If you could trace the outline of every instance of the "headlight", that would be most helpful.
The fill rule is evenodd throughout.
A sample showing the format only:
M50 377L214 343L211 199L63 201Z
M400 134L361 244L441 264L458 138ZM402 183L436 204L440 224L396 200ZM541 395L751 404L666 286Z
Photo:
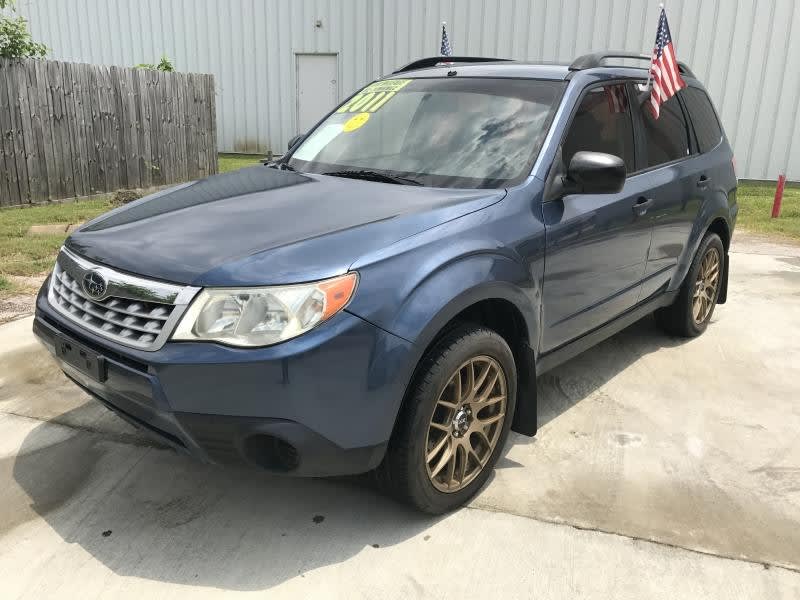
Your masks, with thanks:
M351 299L359 279L355 272L340 277L313 283L285 286L250 288L208 288L201 291L189 307L172 336L173 340L217 341L232 345L246 347L268 346L301 335L328 319L343 309Z

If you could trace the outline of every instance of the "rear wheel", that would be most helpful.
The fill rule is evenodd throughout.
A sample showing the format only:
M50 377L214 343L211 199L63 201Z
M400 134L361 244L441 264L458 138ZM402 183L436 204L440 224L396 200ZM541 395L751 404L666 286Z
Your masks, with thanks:
M439 514L461 506L476 494L489 476L501 452L510 428L516 399L516 369L512 353L504 339L492 330L475 326L462 326L445 335L423 360L402 412L384 462L379 469L379 478L393 495L425 512Z
M669 334L685 337L694 337L704 332L713 314L720 291L725 257L724 248L721 240L717 234L709 232L702 240L691 266L678 295L672 305L658 310L655 314L658 323Z

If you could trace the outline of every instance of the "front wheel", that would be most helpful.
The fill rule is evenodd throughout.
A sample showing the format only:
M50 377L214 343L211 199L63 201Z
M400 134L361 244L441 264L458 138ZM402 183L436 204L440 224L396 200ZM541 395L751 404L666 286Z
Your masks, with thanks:
M721 240L717 234L710 232L703 238L678 295L672 305L655 311L657 322L669 334L684 337L695 337L704 332L713 314L720 292L725 256L724 247Z
M429 352L421 364L402 411L385 459L379 470L379 478L393 495L427 513L440 514L461 506L477 493L490 475L507 438L515 408L517 375L513 354L505 340L494 331L478 326L461 326L446 334Z

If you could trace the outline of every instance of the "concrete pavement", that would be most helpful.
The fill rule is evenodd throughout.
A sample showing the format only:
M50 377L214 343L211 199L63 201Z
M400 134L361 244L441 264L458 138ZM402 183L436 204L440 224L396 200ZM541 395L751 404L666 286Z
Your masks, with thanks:
M521 486L513 468L501 470L476 504L507 512L649 539L719 555L800 568L800 410L800 247L779 247L751 238L737 240L732 258L728 304L718 307L706 334L690 341L671 339L660 333L652 319L644 320L543 377L540 383L544 414L539 416L541 429L535 441L520 437L507 453L508 463L535 466L535 484Z
M380 496L361 481L289 480L247 470L203 466L154 444L88 398L53 369L49 356L34 343L27 318L0 327L0 598L220 596L270 591L270 597L391 598L425 597L648 598L800 598L800 310L800 248L742 236L734 244L729 304L718 308L707 334L689 342L667 338L647 319L541 378L541 430L535 439L512 436L494 477L470 507L439 519L420 516Z

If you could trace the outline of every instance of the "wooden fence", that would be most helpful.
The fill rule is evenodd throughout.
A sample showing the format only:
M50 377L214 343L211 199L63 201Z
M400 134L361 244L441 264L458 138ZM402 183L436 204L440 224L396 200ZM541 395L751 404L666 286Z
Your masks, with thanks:
M146 188L204 177L217 172L217 153L214 79L212 75L176 73L49 61L0 59L0 207L90 195L120 189Z

